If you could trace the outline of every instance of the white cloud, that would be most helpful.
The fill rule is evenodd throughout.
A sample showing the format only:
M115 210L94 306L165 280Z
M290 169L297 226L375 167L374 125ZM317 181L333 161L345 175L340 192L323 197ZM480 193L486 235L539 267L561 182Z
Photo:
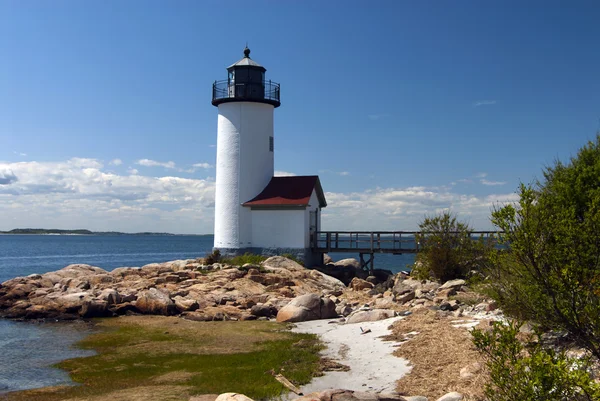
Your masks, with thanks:
M489 181L485 179L482 179L480 180L481 184L488 186L499 186L504 185L507 183L503 181Z
M137 169L133 168L129 168L128 171L129 174L134 175L138 175L139 173L139 171Z
M13 154L24 157L28 155L25 153L14 151L13 150Z
M324 174L333 174L343 176L349 176L350 174L350 172L346 171L334 171L326 169L327 170L319 170L319 173Z
M118 159L114 159L109 162L110 165L113 165L118 166L122 164L122 160L117 158Z
M491 105L495 105L497 103L496 100L481 100L473 103L473 106L476 107Z
M148 159L141 159L136 162L136 164L147 167L153 167L157 166L162 167L169 169L173 169L176 167L174 162L173 161L163 162L156 161Z
M209 147L212 148L216 148L216 144L210 144Z
M180 233L207 233L212 231L214 200L214 181L167 176L163 177L140 176L135 169L130 169L127 176L104 171L102 164L93 159L75 158L60 162L36 162L0 163L0 180L5 184L0 186L0 216L10 215L13 219L0 219L0 230L26 226L67 228L84 227L94 230L146 231L166 231Z
M195 179L172 176L160 177L142 176L133 167L122 175L107 171L96 159L75 158L66 161L54 162L28 162L0 163L0 216L11 216L0 220L0 230L24 227L88 228L94 230L143 231L162 231L178 233L209 233L213 231L215 183L213 179ZM479 196L457 192L455 188L415 186L400 188L377 188L354 192L326 192L328 206L323 211L322 225L325 230L415 230L423 217L444 210L456 212L462 220L467 220L475 229L491 229L490 210L495 204L517 201L517 194L509 193Z
M296 174L294 173L283 171L275 171L274 174L274 176L279 177L292 176L296 176Z
M481 173L478 173L474 176L477 178L483 178L487 177L488 174L484 172L479 172Z
M213 168L214 166L208 163L196 163L192 165L194 168L198 168L209 169Z

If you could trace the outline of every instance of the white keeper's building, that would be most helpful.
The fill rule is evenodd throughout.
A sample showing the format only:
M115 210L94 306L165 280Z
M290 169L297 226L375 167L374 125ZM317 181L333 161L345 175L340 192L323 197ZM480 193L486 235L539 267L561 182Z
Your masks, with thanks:
M250 58L250 50L246 48L242 59L227 68L228 80L215 81L213 85L212 104L218 107L214 247L226 256L250 252L268 255L290 253L303 260L307 266L320 263L321 255L311 253L311 235L320 229L321 209L327 205L318 176L274 177L274 109L280 106L280 85L265 79L266 69Z

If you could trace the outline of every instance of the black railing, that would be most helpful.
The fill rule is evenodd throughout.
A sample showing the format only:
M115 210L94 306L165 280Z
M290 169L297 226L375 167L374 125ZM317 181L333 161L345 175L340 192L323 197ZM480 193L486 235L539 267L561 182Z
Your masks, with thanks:
M242 83L234 83L227 80L222 81L215 81L213 84L213 90L212 103L215 105L229 101L243 101L245 100L263 102L275 105L276 107L280 105L280 84L270 81Z

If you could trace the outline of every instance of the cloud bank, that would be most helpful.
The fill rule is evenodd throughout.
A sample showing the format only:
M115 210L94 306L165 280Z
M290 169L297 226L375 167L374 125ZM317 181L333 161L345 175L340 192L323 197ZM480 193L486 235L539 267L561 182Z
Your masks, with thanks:
M146 231L163 231L177 233L211 233L213 229L214 199L215 184L213 179L197 179L168 176L157 177L145 175L130 167L127 173L118 174L108 170L114 162L105 167L100 160L85 158L73 158L65 161L53 162L28 162L0 163L0 231L20 227L64 228L88 228L94 230L113 230L129 232ZM379 188L357 192L326 192L328 207L323 210L322 225L324 230L415 230L423 216L451 209L478 230L492 228L489 222L490 209L496 204L517 201L517 194L501 194L478 196L453 192L452 188L407 187L403 188ZM277 171L278 175L289 175L292 173Z

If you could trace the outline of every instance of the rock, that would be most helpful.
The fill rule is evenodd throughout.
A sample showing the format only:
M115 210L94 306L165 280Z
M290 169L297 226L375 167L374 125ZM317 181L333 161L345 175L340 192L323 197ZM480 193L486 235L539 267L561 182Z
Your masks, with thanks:
M291 271L295 271L306 270L305 268L296 262L281 256L274 256L269 258L262 262L262 266L268 269L268 268L283 269Z
M328 264L333 263L333 259L327 254L324 254L323 257L323 264L327 265Z
M333 263L334 266L339 267L348 268L361 269L360 262L357 260L353 258L346 258L348 259L343 259L339 261Z
M187 311L193 311L198 309L199 308L199 304L196 300L192 299L188 299L181 296L177 296L173 298L173 300L178 311L182 312Z
M349 287L353 290L356 291L361 291L365 289L371 289L375 286L373 284L365 280L363 280L357 277L354 277L350 283Z
M396 296L395 298L396 302L400 303L404 303L413 300L415 297L415 291L413 290L410 291L405 293L401 295Z
M113 305L118 304L121 302L121 298L117 290L110 288L102 290L102 291L98 297L100 299L106 301L108 305Z
M173 315L176 311L176 306L169 296L155 288L149 288L151 289L139 293L135 305L140 312L145 314L168 315Z
M85 302L82 306L80 313L81 317L88 318L101 317L112 316L112 312L108 309L108 305L107 301L97 299L93 299Z
M278 312L276 308L272 305L268 304L258 304L251 307L251 312L250 310L251 315L258 317L271 317L276 316Z
M441 397L436 400L437 401L460 401L463 399L463 395L461 393L455 392L450 392L452 393L448 393Z
M336 316L335 309L335 304L328 298L322 298L316 294L306 294L295 298L282 308L281 308L277 314L277 322L298 322L310 320L315 320L334 317Z
M394 285L392 289L392 293L397 296L399 296L407 293L412 292L414 293L415 289L411 286L404 282L408 280L398 280Z
M411 396L409 397L405 397L405 400L408 401L428 401L428 398L423 396Z
M252 399L242 394L236 393L223 393L218 396L215 400L216 401L253 401Z
M464 380L468 380L472 379L475 375L476 374L480 372L482 368L482 366L479 362L475 362L465 367L460 370L460 378Z
M358 310L350 314L347 318L346 323L351 324L371 321L375 321L387 319L395 316L395 311L391 310L381 309L374 309L372 310Z
M337 306L335 311L339 316L343 316L345 317L349 315L353 312L353 308L348 304L342 304L344 305L339 305Z
M462 286L465 285L466 281L462 279L457 279L453 280L450 280L443 284L439 289L440 290L450 289L451 288L458 289Z

